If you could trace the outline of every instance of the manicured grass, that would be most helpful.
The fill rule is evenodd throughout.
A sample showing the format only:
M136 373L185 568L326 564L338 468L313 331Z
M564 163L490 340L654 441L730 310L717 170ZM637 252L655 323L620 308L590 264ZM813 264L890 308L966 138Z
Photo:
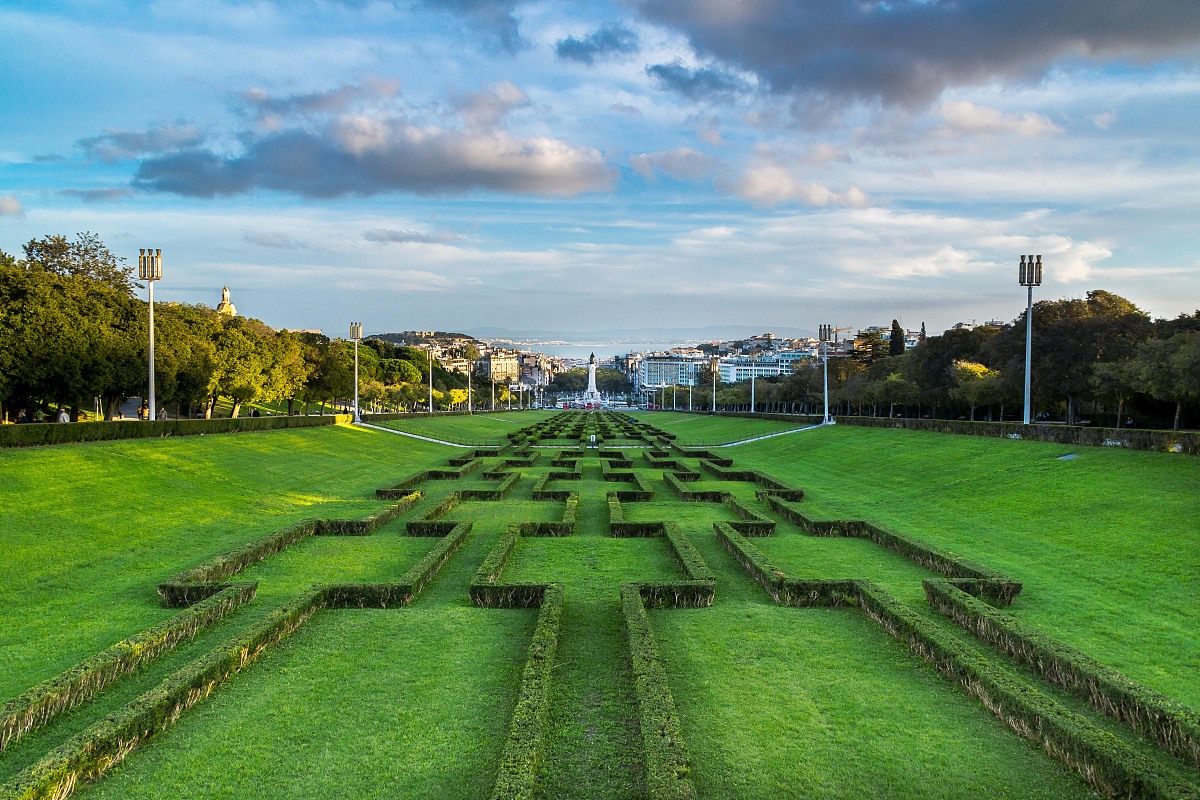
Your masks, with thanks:
M90 797L382 796L472 798L490 796L536 611L473 609L466 590L473 574L509 523L561 519L564 503L531 501L532 484L553 467L547 452L502 501L463 501L442 519L473 521L472 533L425 591L407 608L323 611L81 796ZM712 522L737 518L723 504L682 501L635 452L634 466L656 500L624 504L626 519L679 523L718 578L713 608L650 612L680 716L697 795L702 798L847 797L1093 797L1080 778L1005 726L856 609L794 609L775 606L713 537ZM1195 623L1196 611L1174 609L1195 592L1197 469L1183 458L1085 449L1075 461L1056 461L1063 447L840 427L799 433L721 451L742 468L757 468L807 490L809 515L874 520L1011 574L1027 584L1014 612L1099 657L1104 620L1066 636L1055 606L1077 604L1168 629ZM372 491L461 451L378 432L330 428L187 440L59 447L9 457L61 453L57 471L17 487L43 508L49 535L10 533L36 568L33 580L9 564L0 565L0 610L9 618L9 597L25 600L16 618L22 625L0 653L15 660L69 644L88 653L171 613L158 607L152 586L160 579L301 517L362 517L381 507ZM635 798L644 795L642 744L617 589L627 581L671 581L683 576L664 540L608 537L606 493L629 485L603 481L595 450L583 457L583 480L553 484L579 494L576 533L564 538L526 538L517 543L503 580L563 582L565 599L540 789L544 797ZM56 743L127 702L194 655L235 634L313 583L393 581L439 542L405 535L405 520L418 519L453 490L496 487L479 471L459 481L427 481L420 504L368 537L310 537L238 575L259 582L259 596L225 623L0 756L0 782ZM753 540L790 577L869 578L960 640L969 635L926 608L919 581L931 573L867 541L811 537L781 521L774 536ZM73 505L59 507L50 490L95 478L94 457L66 458L90 447L101 453L104 496L72 492ZM708 474L685 488L730 491L747 507L775 519L749 482L721 482ZM419 420L456 438L508 423L482 415ZM136 499L146 481L165 492L174 478L189 490L170 510ZM764 421L694 417L732 440L754 435ZM76 618L87 616L113 635L86 650L74 635ZM1174 660L1128 648L1127 657L1144 666L1189 664L1182 630ZM1127 496L1112 504L1093 484L1108 471L1121 475ZM1180 520L1151 527L1159 518L1127 501L1130 494L1156 502ZM76 588L53 568L63 558L89 578L93 585ZM1036 503L1019 475L1050 487ZM1041 563L1053 559L1081 560L1099 576L1083 581L1080 564ZM70 550L82 528L89 550ZM0 675L19 690L33 682ZM41 627L60 637L41 646ZM22 463L26 473L44 468L35 460ZM1190 674L1168 685L1194 685Z
M375 422L367 421L380 426L462 444L492 445L507 442L507 435L525 426L547 419L557 412L545 410L503 411L465 415L401 418Z
M637 412L636 418L677 436L676 443L686 446L725 444L750 438L807 427L807 423L761 419L755 419L672 412Z
M304 518L359 518L383 506L374 499L374 489L445 458L448 448L379 432L338 426L317 429L0 450L0 469L6 477L0 489L0 605L0 700L9 698L124 637L165 618L172 612L159 606L155 584L228 549Z
M321 614L264 656L263 660L181 720L178 725L79 797L90 798L262 798L329 797L488 798L498 762L533 621L532 613L443 607L435 609L346 610Z
M1184 456L847 427L811 431L733 449L739 465L756 467L805 489L807 514L823 518L868 519L950 549L1022 580L1025 587L1013 608L1025 620L1137 680L1195 708L1200 707L1200 568L1200 461ZM1059 460L1067 453L1078 453L1077 459Z

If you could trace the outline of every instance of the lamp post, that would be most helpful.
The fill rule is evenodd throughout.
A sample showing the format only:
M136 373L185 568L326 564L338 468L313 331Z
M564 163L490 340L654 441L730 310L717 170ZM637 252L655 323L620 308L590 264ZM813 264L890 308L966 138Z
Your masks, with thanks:
M359 371L358 348L359 342L362 338L362 326L361 322L352 322L350 326L350 337L354 342L354 424L362 424L359 408Z
M712 398L711 413L716 414L716 388L717 380L718 360L715 356L711 361L712 381Z
M468 373L468 413L473 414L472 393L472 380L474 368L474 361L472 361Z
M1032 331L1032 287L1041 285L1042 279L1042 255L1036 255L1036 261L1034 255L1022 255L1019 268L1019 284L1028 288L1026 323L1026 343L1024 397L1024 424L1028 426L1031 422L1031 353Z
M756 366L752 360L751 365L751 394L750 413L755 413L755 388Z
M148 286L148 327L149 335L148 344L149 348L148 359L148 419L153 420L157 419L155 381L154 320L154 295L153 288L154 282L161 279L162 275L161 249L139 249L139 278L147 282Z
M824 387L824 411L823 424L830 424L828 380L828 346L832 331L832 325L827 324L819 326L819 335L823 357Z
M676 391L677 387L673 382L672 389L672 410L675 411L677 410L676 401Z
M428 392L428 397L429 413L433 414L434 409L433 402L433 383L432 360L432 344L428 351L428 357L429 361L428 366L429 385Z

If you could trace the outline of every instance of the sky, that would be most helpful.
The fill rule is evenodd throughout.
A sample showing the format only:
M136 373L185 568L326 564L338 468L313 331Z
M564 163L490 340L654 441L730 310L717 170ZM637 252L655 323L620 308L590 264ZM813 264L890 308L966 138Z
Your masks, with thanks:
M937 333L959 321L1014 320L1027 302L1017 274L1020 254L1042 254L1046 277L1034 300L1078 297L1099 288L1123 295L1157 318L1200 308L1200 3L1190 0L653 0L521 2L517 0L170 0L142 3L115 0L0 2L0 249L17 256L31 238L91 231L134 266L141 246L163 249L163 275L155 300L216 305L226 284L240 313L280 327L347 335L352 320L371 332L490 327L568 331L743 324L758 329L901 324Z

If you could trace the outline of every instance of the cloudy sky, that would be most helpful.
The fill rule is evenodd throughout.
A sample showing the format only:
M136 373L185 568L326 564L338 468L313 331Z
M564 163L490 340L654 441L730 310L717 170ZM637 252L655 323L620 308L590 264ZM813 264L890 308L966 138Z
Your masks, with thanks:
M490 326L574 330L740 323L763 328L886 325L893 318L937 332L960 320L1012 319L1024 309L1016 264L1021 253L1042 253L1047 276L1037 298L1078 297L1094 287L1118 292L1158 317L1200 307L1200 4L1194 0L551 0L326 0L4 1L0 9L0 249L16 254L31 237L91 230L134 263L139 246L163 248L165 276L155 297L215 305L226 283L240 311L279 327L318 328L339 336L356 319L369 331Z

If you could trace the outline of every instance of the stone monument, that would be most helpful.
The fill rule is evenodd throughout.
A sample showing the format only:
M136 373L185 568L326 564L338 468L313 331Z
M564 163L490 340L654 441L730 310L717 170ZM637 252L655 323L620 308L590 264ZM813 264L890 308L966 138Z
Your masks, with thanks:
M593 351L590 357L588 367L588 387L582 398L582 402L588 405L594 404L599 408L601 401L601 395L597 388L596 381L597 360Z
M226 285L222 291L222 299L216 309L219 316L232 318L237 315L236 308L231 302L229 289Z

